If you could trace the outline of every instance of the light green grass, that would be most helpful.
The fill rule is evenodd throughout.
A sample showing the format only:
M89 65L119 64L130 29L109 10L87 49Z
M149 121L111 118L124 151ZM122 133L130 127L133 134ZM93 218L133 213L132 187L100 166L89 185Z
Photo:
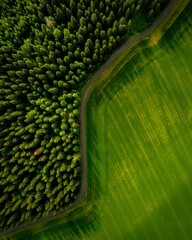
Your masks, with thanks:
M192 183L192 70L191 65L192 43L192 3L188 7L160 41L159 38L163 33L160 26L155 35L149 36L132 47L128 55L122 54L103 74L89 94L86 109L87 169L87 191L80 204L66 213L27 229L19 234L14 234L8 239L15 240L75 240L79 239L100 240L133 240L137 239L164 240L175 240L192 239ZM172 22L169 18L165 24L166 28ZM179 7L176 14L171 19L175 19L181 8Z

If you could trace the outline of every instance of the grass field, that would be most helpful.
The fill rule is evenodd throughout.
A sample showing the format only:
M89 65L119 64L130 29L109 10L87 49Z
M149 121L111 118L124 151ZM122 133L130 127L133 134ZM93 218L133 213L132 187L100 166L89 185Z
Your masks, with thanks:
M130 70L130 62L126 63L122 68L114 69L112 74L108 69L106 81L110 78L110 83L93 96L89 109L90 115L88 131L91 131L88 139L89 161L99 163L103 161L107 164L106 169L106 185L104 185L105 199L101 207L101 219L102 225L99 233L95 235L92 239L113 239L192 239L192 184L192 93L192 67L191 63L192 45L192 17L189 13L192 9L192 3L189 10L175 24L155 46L146 40L140 43L140 50L131 62L132 70ZM148 48L146 44L154 46ZM152 37L149 41L154 41ZM105 82L105 77L101 80Z
M121 56L105 71L92 89L87 98L86 113L87 175L87 191L82 201L75 208L60 216L45 223L42 223L19 234L10 236L9 240L74 240L78 239L101 240L135 240L139 239L164 240L175 240L192 239L192 156L192 69L191 65L192 45L192 2L178 18L170 29L163 34L171 20L164 24L165 29L159 28L158 34L149 36L134 45L126 58L126 52ZM178 7L174 20L182 7Z

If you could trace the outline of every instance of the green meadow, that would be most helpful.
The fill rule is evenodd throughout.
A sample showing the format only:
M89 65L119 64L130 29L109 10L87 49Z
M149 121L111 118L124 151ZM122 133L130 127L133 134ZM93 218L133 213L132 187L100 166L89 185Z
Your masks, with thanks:
M192 66L191 62L192 50L192 15L190 16L192 9L192 3L175 22L171 29L165 33L159 41L154 41L156 36L142 40L139 44L137 53L126 64L124 59L118 63L118 67L107 71L102 77L101 82L110 81L107 85L96 90L91 98L91 103L88 107L88 131L90 131L88 139L88 150L89 154L88 161L95 162L105 162L106 167L105 178L105 186L103 183L104 200L100 207L102 225L100 231L93 239L116 239L191 239L192 211L192 95Z
M19 233L10 235L9 240L74 240L78 239L101 240L143 240L147 239L154 240L178 240L191 239L192 233L192 106L192 64L191 60L192 52L192 3L180 0L164 22L151 34L133 45L112 63L103 73L92 87L87 97L85 113L87 172L86 192L82 200L76 207L61 215Z

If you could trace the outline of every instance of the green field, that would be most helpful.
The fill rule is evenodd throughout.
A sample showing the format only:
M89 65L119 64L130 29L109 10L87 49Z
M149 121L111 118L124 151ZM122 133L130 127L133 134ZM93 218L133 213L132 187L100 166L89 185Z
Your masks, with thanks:
M186 8L176 20L175 19L186 2L177 7L174 14L159 27L156 32L137 43L125 52L102 74L89 93L86 102L86 127L87 161L87 191L80 204L66 213L48 221L30 228L20 235L14 235L8 240L30 240L73 240L77 239L102 240L113 240L162 239L175 240L192 239L191 227L192 223L192 135L192 70L191 66L192 44L192 2ZM175 21L169 30L163 33L174 20Z
M147 47L146 44L151 45L154 38L142 40L139 45L140 51L134 56L130 68L130 60L125 64L122 60L123 67L114 68L103 74L102 81L110 81L107 85L102 88L100 83L99 93L95 90L88 108L88 131L90 131L88 141L88 150L89 154L88 161L95 162L105 162L106 166L105 181L107 185L103 185L104 201L100 206L102 227L93 239L113 239L192 239L191 227L192 223L192 107L192 70L191 65L192 43L192 18L191 14L192 3L189 10L180 19L182 23L178 20L159 42L152 47ZM98 171L101 176L103 172Z

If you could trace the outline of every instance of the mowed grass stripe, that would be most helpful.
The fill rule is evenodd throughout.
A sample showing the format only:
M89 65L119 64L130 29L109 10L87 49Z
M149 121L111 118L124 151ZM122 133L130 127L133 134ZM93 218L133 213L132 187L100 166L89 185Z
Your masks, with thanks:
M119 170L117 173L117 177L115 174L114 179L120 178L120 179L123 184L119 189L123 190L121 189L124 188L124 194L123 196L121 191L120 193L120 190L118 192L114 192L118 198L116 196L116 199L125 200L126 197L127 201L127 204L130 205L134 205L134 208L131 208L128 214L130 217L133 210L133 214L137 216L137 220L143 221L140 218L139 210L138 212L137 210L140 204L138 201L138 197L142 203L143 199L142 194L139 194L139 196L135 196L135 199L130 199L131 193L130 189L130 185L134 185L138 192L142 192L142 189L138 189L135 180L134 182L134 178L135 174L139 175L138 174L139 169L134 168L134 166L130 163L129 167L128 169L125 163L120 166L120 162L117 169ZM122 215L126 216L125 211L125 206L123 205L121 205L121 211ZM130 176L132 181L130 181L128 182L126 178L127 174L128 175ZM129 227L132 223L132 218L130 218L131 222L129 221L130 222L126 225L128 229ZM148 204L146 207L148 210L149 212L152 204ZM122 155L122 154L116 158L114 159L121 159ZM130 158L132 157L131 153L129 156L125 156ZM125 224L124 217L122 222ZM138 202L138 203L136 206L136 202ZM124 148L122 147L123 149L121 150L124 150ZM133 151L133 155L135 155L134 153ZM154 199L155 201L158 199ZM120 151L115 151L118 152ZM125 194L126 191L126 196Z
M132 175L132 180L133 178L134 180L135 171L137 175L137 171L135 167L134 170L133 168L134 172L133 174L130 173L130 170L128 174L131 175ZM128 170L132 169L131 168L131 165L130 164ZM119 172L119 176L122 176L120 170ZM122 198L125 198L125 195L122 195ZM138 191L143 191L140 189L138 189ZM140 195L141 198L141 202L143 200L141 196ZM122 168L123 169L125 169L123 165ZM125 150L123 148L120 150ZM121 156L118 158L121 159ZM116 176L113 178L116 179ZM129 193L126 194L129 196ZM127 183L130 184L130 183L131 182ZM139 202L138 206L140 204ZM121 115L116 115L119 116ZM139 220L139 215L138 218ZM116 152L118 152L117 150ZM119 194L118 196L120 196ZM137 201L137 198L136 199ZM135 205L135 202L134 203Z

